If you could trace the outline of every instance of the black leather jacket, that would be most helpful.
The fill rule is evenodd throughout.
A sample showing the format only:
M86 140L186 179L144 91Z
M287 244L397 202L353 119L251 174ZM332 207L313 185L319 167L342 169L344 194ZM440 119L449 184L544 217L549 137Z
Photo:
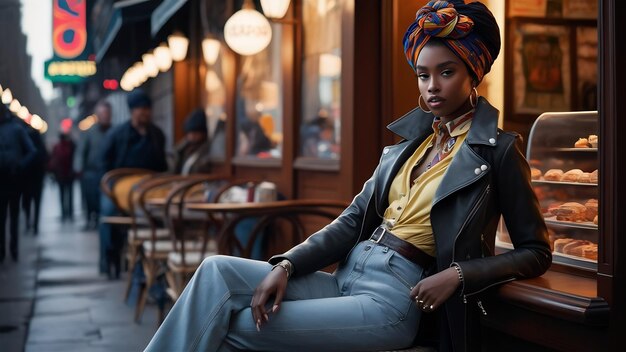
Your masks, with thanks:
M547 239L547 230L531 185L529 167L516 142L520 139L517 134L502 131L497 128L498 111L482 98L478 103L470 131L450 165L435 195L431 212L431 221L437 249L437 272L447 268L453 263L458 263L464 276L464 282L458 293L452 296L439 311L449 327L439 336L451 336L441 349L459 351L473 350L475 341L468 341L468 337L476 336L467 329L479 327L477 306L482 304L477 295L493 286L516 279L535 277L544 273L551 264L551 252ZM270 259L271 264L287 258L294 264L294 275L304 275L344 260L358 241L367 240L374 229L382 223L382 215L388 206L389 188L397 172L427 136L431 134L433 115L415 109L388 126L390 130L404 138L398 145L385 147L376 170L350 205L337 219L288 252ZM505 220L515 249L497 256L493 252L496 228L501 215Z

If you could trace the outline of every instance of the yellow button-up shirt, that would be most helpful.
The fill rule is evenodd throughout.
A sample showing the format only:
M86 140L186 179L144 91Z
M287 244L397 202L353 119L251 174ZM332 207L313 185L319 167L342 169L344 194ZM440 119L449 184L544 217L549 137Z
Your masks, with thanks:
M425 140L405 163L399 171L392 182L389 194L389 205L384 214L384 221L392 233L414 245L431 256L436 256L436 249L430 219L430 213L434 196L451 161L465 139L471 125L472 118L467 119L467 113L444 125L451 135L456 140L449 154L419 176L412 183L411 176L413 168L424 158L426 153L432 147L435 136L435 132ZM472 109L468 114L474 114Z

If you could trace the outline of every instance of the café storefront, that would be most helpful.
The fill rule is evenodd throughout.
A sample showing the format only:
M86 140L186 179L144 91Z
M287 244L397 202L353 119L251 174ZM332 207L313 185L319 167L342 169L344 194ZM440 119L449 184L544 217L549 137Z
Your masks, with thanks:
M150 36L154 49L174 33L187 39L186 55L166 72L144 82L143 87L152 93L170 125L172 140L180 139L185 116L196 107L203 107L208 118L215 172L242 178L260 178L276 183L283 196L295 199L318 198L349 200L357 193L376 165L383 147L398 142L385 126L417 105L416 78L405 61L401 40L417 9L427 1L291 0L284 16L266 18L271 37L265 47L253 54L238 54L227 41L227 23L241 7L259 11L265 10L258 1L163 0L150 14ZM626 32L618 25L626 10L615 0L487 1L501 25L503 44L500 58L478 91L500 110L502 127L521 132L529 151L531 166L541 172L536 181L538 195L548 203L596 200L597 218L568 223L547 218L554 244L583 240L591 254L557 251L552 269L541 278L509 283L496 290L483 321L485 349L495 351L600 351L619 350L619 334L626 325L626 306L619 298L626 296L626 242L619 233L625 229L622 201L626 194L622 186L626 173L619 159L626 147L619 137L626 106L617 102L626 87ZM559 167L565 172L573 168L596 174L597 181L582 185L545 179L547 170ZM546 121L531 133L534 122L544 112L568 113ZM563 145L547 144L541 134L560 137ZM584 150L576 150L575 142L582 137L588 140ZM210 45L218 41L217 54L207 55ZM505 239L495 248L495 252L508 250ZM579 111L598 111L581 119Z

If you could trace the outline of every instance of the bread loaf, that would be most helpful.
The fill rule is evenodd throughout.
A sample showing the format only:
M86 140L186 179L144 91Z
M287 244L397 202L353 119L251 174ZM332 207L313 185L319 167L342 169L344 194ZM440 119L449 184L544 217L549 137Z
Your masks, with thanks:
M568 202L561 205L554 211L556 216L556 220L561 221L569 221L573 222L580 221L584 221L586 218L586 207L580 203L574 202Z
M562 177L561 176L561 181L574 182L578 182L579 177L584 173L581 169L571 169L564 173Z
M575 239L569 238L562 238L558 239L555 239L554 244L554 251L557 252L563 253L563 247L574 240Z
M577 148L590 148L589 143L587 138L580 138L575 142L574 147Z
M590 221L594 220L598 213L598 203L597 199L589 199L584 205L586 208L586 220Z
M531 168L531 179L534 180L539 180L541 178L542 174L541 170L540 170L536 168Z
M560 181L563 175L563 171L560 169L551 169L547 171L546 172L543 177L544 177L545 180L556 181Z

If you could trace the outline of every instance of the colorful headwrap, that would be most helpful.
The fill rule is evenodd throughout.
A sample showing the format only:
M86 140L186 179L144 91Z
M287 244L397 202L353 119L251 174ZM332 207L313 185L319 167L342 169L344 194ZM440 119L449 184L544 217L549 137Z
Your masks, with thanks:
M498 25L492 13L481 2L474 2L466 4L461 0L431 1L417 12L416 19L409 27L404 35L403 42L405 53L410 66L415 70L418 57L422 49L430 39L435 38L444 44L466 63L468 67L475 76L479 83L490 69L500 50L500 38Z

